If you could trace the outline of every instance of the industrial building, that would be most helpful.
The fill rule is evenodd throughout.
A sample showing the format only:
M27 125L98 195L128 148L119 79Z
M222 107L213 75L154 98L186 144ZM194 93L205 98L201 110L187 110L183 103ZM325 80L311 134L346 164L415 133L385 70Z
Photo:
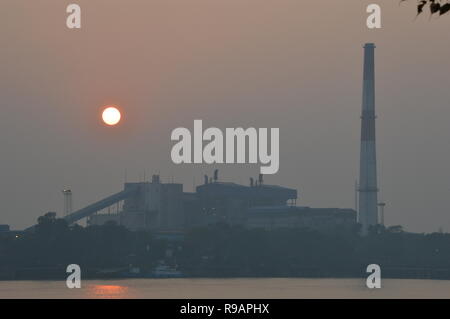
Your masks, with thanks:
M261 206L265 207L284 206L294 204L297 198L297 191L289 188L271 185L264 185L260 174L259 183L250 182L250 186L246 186L228 182L219 182L216 177L213 182L207 182L206 177L204 184L196 188L196 199L203 216L199 219L200 223L209 223L226 222L230 224L245 224L247 217L247 213L250 208Z
M159 175L153 175L151 182L125 183L123 191L129 195L113 203L117 208L115 213L106 213L96 212L88 216L87 225L101 225L111 220L132 230L147 230L180 229L184 228L183 189L183 185L174 183L161 184Z
M131 230L149 230L159 232L167 232L182 231L195 227L221 223L246 227L270 229L290 227L309 228L319 230L327 230L342 225L356 225L356 211L349 209L296 207L296 203L298 196L297 190L281 186L265 184L261 174L258 179L250 179L249 185L242 185L230 182L219 181L217 169L212 179L205 176L204 183L196 187L195 192L184 192L182 183L163 183L158 175L153 175L151 181L145 182L125 183L123 190L99 201L65 216L64 219L70 224L86 218L88 225L102 225L109 222L113 222L122 225Z

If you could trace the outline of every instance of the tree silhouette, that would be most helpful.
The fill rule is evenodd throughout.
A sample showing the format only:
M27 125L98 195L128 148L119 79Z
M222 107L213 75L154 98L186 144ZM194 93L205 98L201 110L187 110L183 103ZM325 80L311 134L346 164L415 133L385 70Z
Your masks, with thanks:
M449 12L450 10L450 0L417 0L417 15L419 15L423 13L426 8L428 8L430 12L431 15L437 15L441 16ZM401 3L405 2L410 0L400 0Z

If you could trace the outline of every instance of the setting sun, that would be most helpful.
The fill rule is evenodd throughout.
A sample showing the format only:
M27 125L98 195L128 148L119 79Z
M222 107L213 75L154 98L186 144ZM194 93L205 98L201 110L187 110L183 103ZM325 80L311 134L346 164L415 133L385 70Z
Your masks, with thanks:
M112 126L118 124L121 118L121 114L119 110L115 107L113 106L109 106L104 109L102 114L102 118L105 124Z

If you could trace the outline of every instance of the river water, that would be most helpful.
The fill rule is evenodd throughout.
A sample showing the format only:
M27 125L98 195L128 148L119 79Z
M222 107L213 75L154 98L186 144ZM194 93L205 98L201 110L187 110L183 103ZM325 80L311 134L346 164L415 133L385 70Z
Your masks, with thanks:
M0 281L0 299L13 298L166 298L210 298L214 299L219 298L229 299L234 298L284 298L288 299L305 298L450 298L450 281L436 280L383 279L381 289L367 289L363 279L313 279L291 278L269 278L265 279L135 279L113 280L83 280L81 289L68 289L64 281Z

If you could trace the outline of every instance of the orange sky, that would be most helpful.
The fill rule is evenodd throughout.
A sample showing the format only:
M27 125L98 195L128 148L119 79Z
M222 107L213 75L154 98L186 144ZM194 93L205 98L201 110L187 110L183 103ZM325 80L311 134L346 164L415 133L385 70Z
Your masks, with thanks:
M67 1L49 0L3 0L0 5L2 16L0 28L1 50L0 90L2 115L0 119L0 147L2 151L0 194L3 209L0 222L19 228L31 225L38 216L50 210L62 211L61 188L71 187L74 193L74 207L78 208L120 189L126 168L129 180L160 171L164 181L172 176L189 190L216 167L202 166L176 166L170 163L170 131L179 126L192 127L194 119L203 119L204 126L231 127L280 127L280 173L266 178L268 183L278 183L299 189L301 205L320 207L353 207L353 186L358 169L363 42L377 43L377 129L381 199L387 202L386 219L388 224L402 224L412 231L436 231L440 225L450 231L448 195L450 189L449 94L448 88L450 47L447 34L450 24L450 15L429 21L427 14L414 21L415 1L399 6L397 1L384 1L212 0L77 0L82 9L82 30L74 31L65 27ZM124 123L114 131L98 124L99 106L118 103L124 110ZM247 177L258 173L259 165L218 166L222 179L248 183ZM383 8L383 29L374 31L365 27L365 7L375 1Z

